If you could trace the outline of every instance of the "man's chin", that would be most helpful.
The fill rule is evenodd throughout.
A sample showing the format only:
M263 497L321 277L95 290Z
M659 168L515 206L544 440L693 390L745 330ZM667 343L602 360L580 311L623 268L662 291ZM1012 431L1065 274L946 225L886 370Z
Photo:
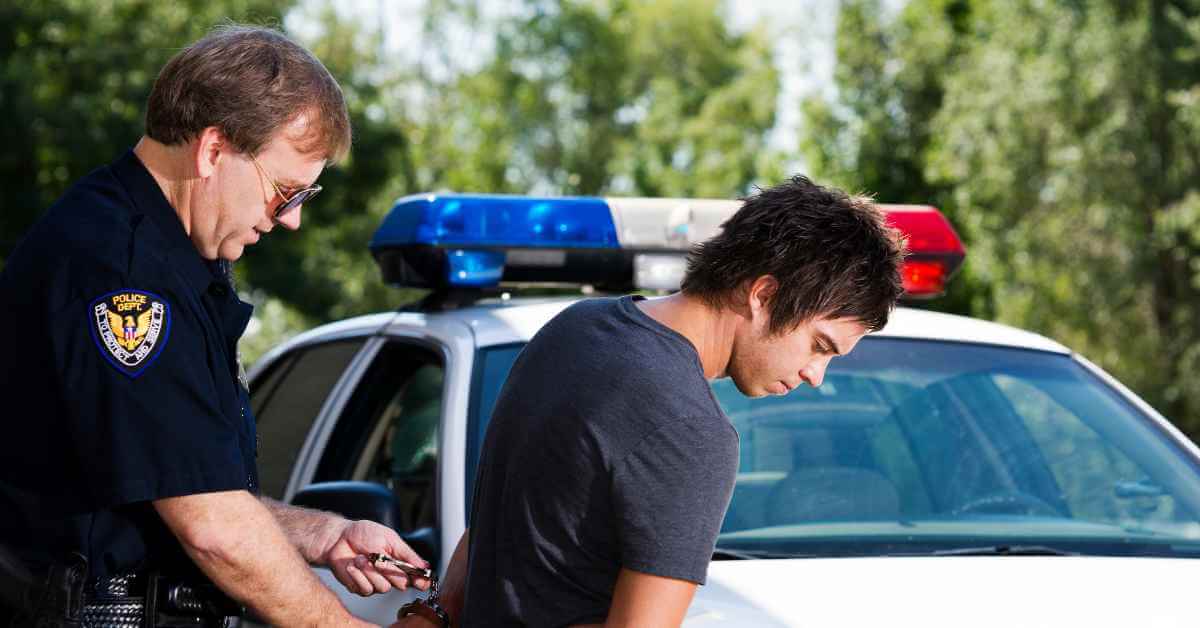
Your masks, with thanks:
M741 382L735 377L730 377L731 380L742 395L749 398L759 398L768 396L774 394L760 386L754 385L748 382Z

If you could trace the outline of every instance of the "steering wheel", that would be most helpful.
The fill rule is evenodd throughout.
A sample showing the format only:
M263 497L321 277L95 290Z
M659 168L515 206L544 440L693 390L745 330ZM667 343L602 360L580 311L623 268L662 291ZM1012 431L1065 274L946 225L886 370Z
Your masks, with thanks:
M1061 517L1062 513L1045 501L1028 493L1015 490L1008 490L991 493L968 501L960 505L951 511L951 515L976 514L1023 514L1032 516L1043 515Z

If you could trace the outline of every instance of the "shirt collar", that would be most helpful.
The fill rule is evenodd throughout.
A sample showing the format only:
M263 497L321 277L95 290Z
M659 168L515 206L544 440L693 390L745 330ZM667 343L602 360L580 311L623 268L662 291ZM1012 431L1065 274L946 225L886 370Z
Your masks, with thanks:
M198 293L205 292L216 277L185 231L177 213L167 200L157 182L133 151L129 150L111 166L112 172L122 182L129 193L137 210L149 217L167 241L169 249L168 254L174 267L189 285Z

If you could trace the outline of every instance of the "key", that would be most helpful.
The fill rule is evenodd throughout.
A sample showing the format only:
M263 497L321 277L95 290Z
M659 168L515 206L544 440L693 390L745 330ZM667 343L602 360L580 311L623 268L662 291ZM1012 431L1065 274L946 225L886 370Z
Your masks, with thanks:
M380 563L389 564L398 568L411 578L423 578L429 580L433 580L433 573L431 568L421 568L402 560L397 559L382 553L371 553L366 556L370 562L376 565Z

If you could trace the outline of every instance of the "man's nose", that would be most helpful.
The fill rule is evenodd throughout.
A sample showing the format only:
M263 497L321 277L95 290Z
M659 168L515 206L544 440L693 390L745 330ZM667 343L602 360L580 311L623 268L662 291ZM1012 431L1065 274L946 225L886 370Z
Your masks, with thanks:
M811 361L805 368L800 371L801 378L812 387L816 387L820 386L823 380L829 361L825 359L818 358Z

